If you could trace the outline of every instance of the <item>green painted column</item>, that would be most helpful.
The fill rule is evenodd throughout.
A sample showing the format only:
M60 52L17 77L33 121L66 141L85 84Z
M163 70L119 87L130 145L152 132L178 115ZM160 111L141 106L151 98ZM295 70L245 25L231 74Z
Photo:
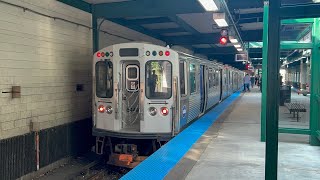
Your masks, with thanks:
M268 39L267 68L268 66L267 73L266 84L262 84L266 87L266 99L265 104L266 132L266 136L265 169L265 180L277 180L278 158L278 134L279 112L280 86L279 80L280 58L279 56L280 52L280 9L281 1L277 0L269 0L269 16Z
M92 5L92 42L93 50L93 54L99 50L99 34L98 25L95 9L95 5Z
M313 47L312 51L311 66L311 83L310 114L310 127L311 133L310 140L310 144L320 146L319 135L317 131L319 132L320 128L320 122L319 124L320 118L320 112L319 114L320 108L320 95L320 48L320 18L315 18L314 21L312 32Z
M268 29L269 9L269 3L268 1L264 1L264 8L263 27L263 51L262 70L262 90L261 109L261 134L260 138L262 142L265 142L266 138L266 93L266 89L267 89L265 85L267 84L267 74L268 68L267 68L268 40Z

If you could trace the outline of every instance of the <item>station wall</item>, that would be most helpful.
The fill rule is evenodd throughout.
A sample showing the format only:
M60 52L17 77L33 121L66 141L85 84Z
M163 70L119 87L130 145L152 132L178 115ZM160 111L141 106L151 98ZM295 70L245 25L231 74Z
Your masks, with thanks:
M21 86L21 98L16 98L12 99L10 93L0 93L0 139L3 139L19 135L25 134L30 132L30 126L31 122L36 122L40 129L45 129L91 117L91 75L92 43L91 30L87 28L59 20L47 17L9 5L4 4L0 2L0 90L3 92L10 92L12 86ZM83 24L87 26L91 26L91 15L80 10L65 5L54 0L37 1L33 0L5 0L8 2L51 16L63 18L74 22ZM131 39L137 41L147 41L155 44L164 45L163 42L126 28L108 21L104 21L102 29L120 36L114 36L100 32L100 48L116 43L127 42ZM76 85L83 85L83 91L76 91Z
M53 0L0 0L0 159L0 179L15 179L36 169L35 153L34 148L36 143L34 130L39 131L40 161L40 168L67 156L74 154L85 148L84 144L88 143L90 139L85 139L91 136L91 99L92 35L91 29L53 18L57 17L88 26L91 26L91 15L82 11ZM102 29L116 35L100 33L100 48L117 43L136 41L145 41L160 45L166 45L162 41L155 39L105 20ZM11 90L12 86L21 86L21 98L12 98ZM3 1L13 4L11 5L5 4ZM15 5L21 6L24 8L13 6ZM23 164L28 161L28 165Z

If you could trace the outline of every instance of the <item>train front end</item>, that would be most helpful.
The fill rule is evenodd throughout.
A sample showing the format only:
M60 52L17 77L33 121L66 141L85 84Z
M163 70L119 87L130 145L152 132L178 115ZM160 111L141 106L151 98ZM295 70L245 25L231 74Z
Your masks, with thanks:
M96 151L102 153L106 143L112 146L108 148L110 154L109 159L109 163L114 165L128 167L134 167L137 163L138 156L138 152L142 152L144 147L138 147L137 142L148 139L154 143L153 146L160 141L167 141L174 135L176 123L177 123L178 95L177 96L179 67L178 54L173 50L163 47L149 44L139 43L125 43L111 46L102 49L94 54L93 79L93 135L97 137Z

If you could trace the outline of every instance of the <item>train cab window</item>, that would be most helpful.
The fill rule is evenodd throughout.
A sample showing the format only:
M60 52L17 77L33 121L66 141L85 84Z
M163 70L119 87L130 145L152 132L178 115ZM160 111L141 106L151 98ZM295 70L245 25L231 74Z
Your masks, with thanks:
M138 90L139 88L139 66L137 65L127 65L126 70L126 87L127 91L132 92L134 92Z
M179 67L180 83L180 91L181 95L185 95L187 94L186 90L185 86L186 88L186 75L185 77L186 71L186 67L185 69L186 63L184 61L180 61Z
M134 65L129 65L126 67L126 71L127 77L125 77L129 80L137 80L138 78L138 70L139 70L138 66Z
M170 99L172 95L172 66L171 62L167 61L159 61L153 60L148 62L147 61L145 70L146 70L145 74L146 82L146 97L149 99Z
M190 84L190 94L194 93L195 91L196 93L196 66L194 64L190 64L190 76L189 80Z
M97 97L102 98L111 98L113 95L113 69L112 62L108 61L100 61L95 64L96 79L96 93Z

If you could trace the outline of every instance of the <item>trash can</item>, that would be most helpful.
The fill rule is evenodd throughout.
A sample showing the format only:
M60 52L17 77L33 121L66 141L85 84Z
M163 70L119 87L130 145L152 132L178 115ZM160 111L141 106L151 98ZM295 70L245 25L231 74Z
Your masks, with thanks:
M291 101L291 86L286 85L282 85L281 87L280 85L280 106L284 106L284 103L290 103Z

